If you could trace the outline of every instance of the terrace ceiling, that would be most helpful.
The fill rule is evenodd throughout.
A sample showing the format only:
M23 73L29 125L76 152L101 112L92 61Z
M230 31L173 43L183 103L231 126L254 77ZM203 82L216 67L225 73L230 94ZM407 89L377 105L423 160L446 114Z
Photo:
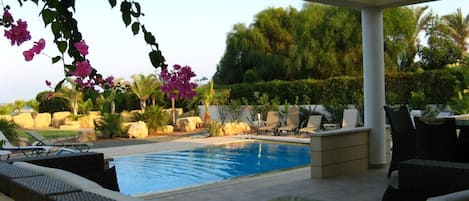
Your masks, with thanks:
M307 1L314 2L331 5L343 7L353 8L357 9L370 8L378 8L382 9L394 7L404 6L421 3L433 1L436 1L434 0L305 0Z

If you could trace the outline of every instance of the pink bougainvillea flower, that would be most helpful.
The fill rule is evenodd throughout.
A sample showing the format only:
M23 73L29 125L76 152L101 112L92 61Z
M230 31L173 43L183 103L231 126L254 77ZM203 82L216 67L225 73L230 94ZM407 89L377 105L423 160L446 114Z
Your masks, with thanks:
M71 73L73 75L79 77L86 77L90 75L92 71L92 69L88 61L79 61L75 63L76 68L75 71Z
M31 61L33 58L35 54L33 51L29 50L25 51L24 50L23 54L25 58L26 61Z
M44 95L44 98L48 100L53 96L53 93L52 92L48 92L48 93Z
M112 87L113 85L114 87L114 77L112 76L110 76L105 79L107 85Z
M40 53L45 47L45 41L42 37L38 42L35 42L35 44L31 50L32 51L37 54L41 54Z
M26 61L30 61L34 58L35 54L40 54L40 52L44 49L45 45L45 40L43 39L41 39L37 42L35 42L35 45L30 49L23 52L23 54L25 58Z
M23 21L20 18L15 26L13 24L10 30L5 30L4 35L6 37L11 40L11 45L17 44L16 45L18 46L22 44L22 43L31 39L30 33L27 29L27 22Z
M46 85L49 87L51 87L51 82L49 80L45 80Z
M82 40L80 41L75 43L74 45L75 47L80 53L81 54L84 56L86 56L88 53L88 47L85 42L86 41Z
M4 8L4 12L2 17L2 21L6 24L11 24L13 22L13 18L11 14L7 8Z
M160 74L160 75L164 82L164 85L160 87L161 91L166 94L171 98L183 98L192 99L196 94L194 90L197 86L197 84L191 82L190 79L196 75L191 69L191 67L187 66L182 67L177 64L173 66L174 71L170 72L169 73L167 69L163 69Z

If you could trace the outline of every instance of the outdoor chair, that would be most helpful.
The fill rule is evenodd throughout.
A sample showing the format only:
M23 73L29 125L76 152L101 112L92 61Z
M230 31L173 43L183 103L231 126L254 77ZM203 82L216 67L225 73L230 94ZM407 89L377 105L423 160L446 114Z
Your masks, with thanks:
M288 132L292 132L296 134L298 130L298 128L300 121L300 112L298 107L289 107L286 119L286 125L278 128L278 134L285 132L288 134Z
M265 122L265 126L258 128L258 132L273 132L275 136L277 132L278 127L279 129L280 121L279 112L277 111L270 111L267 113L267 117Z
M310 115L308 119L306 127L300 128L298 132L299 134L304 133L315 133L318 129L319 131L322 119L322 115Z
M343 113L343 118L341 128L355 128L357 124L358 114L358 110L356 109L345 109Z
M39 156L44 154L47 155L53 150L53 146L15 146L11 144L4 134L0 131L0 143L2 143L2 145L1 150L12 151L21 151L25 157L34 156L32 155Z
M457 161L457 138L456 127L454 118L439 118L431 119L415 118L416 132L416 158L421 159L431 160L446 161Z
M384 106L385 113L389 123L391 126L392 150L391 161L389 167L388 173L388 177L390 177L392 172L399 169L399 163L406 160L415 158L416 152L416 131L411 120L407 107L404 105L395 107L388 106Z
M70 148L76 150L80 152L85 152L89 151L90 147L94 145L93 143L70 142L66 143L57 143L50 141L52 140L47 139L40 134L40 133L33 131L26 131L26 135L27 134L33 138L35 141L36 139L36 144L34 145L41 146L46 146L59 147Z

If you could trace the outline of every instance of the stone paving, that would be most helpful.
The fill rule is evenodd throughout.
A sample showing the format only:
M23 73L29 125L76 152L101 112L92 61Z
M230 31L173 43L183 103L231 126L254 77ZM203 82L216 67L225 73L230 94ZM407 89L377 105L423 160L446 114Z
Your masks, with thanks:
M285 196L293 196L310 199L316 201L370 201L381 200L382 195L385 190L387 185L386 168L370 170L356 174L327 179L310 179L310 167L306 167L296 169L234 179L202 186L167 192L137 196L150 201L182 201L186 200L197 201L220 201L225 200L232 201L266 201ZM105 158L141 153L170 151L188 149L205 146L213 144L219 144L261 138L265 140L270 139L285 141L304 143L308 143L308 138L273 136L239 135L238 136L205 138L194 136L181 138L170 142L145 144L106 148L93 149L90 151L100 152L104 153Z

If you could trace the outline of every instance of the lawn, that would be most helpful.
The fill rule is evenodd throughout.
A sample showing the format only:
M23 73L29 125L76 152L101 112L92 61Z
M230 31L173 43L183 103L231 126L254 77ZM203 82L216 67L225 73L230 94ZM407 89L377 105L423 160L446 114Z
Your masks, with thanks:
M36 130L34 131L38 132L46 138L50 139L59 138L75 137L77 135L77 131L75 130L68 130L48 129L42 129L40 130ZM19 137L24 137L29 139L30 140L34 140L24 132L31 130L33 129L23 129L19 128L15 130L18 132Z

